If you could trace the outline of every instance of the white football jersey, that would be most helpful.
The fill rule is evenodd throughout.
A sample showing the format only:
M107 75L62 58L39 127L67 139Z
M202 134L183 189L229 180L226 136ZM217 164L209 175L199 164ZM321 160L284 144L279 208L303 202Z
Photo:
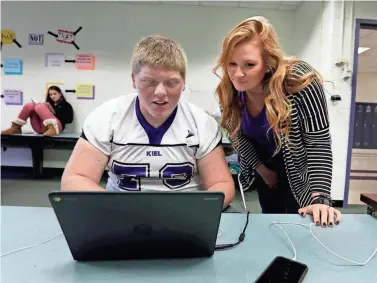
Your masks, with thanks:
M216 148L221 142L222 137L219 125L212 117L196 106L186 101L181 100L171 115L164 124L156 129L148 123L141 113L137 94L121 96L104 103L89 114L84 123L83 130L83 136L94 146L109 157L109 176L106 188L110 191L173 191L183 190L188 191L201 190L200 181L197 165L197 160L202 158Z

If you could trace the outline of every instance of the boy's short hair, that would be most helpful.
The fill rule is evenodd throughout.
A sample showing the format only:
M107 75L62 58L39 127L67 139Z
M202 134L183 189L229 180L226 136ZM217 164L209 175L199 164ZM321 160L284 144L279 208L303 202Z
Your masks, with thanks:
M187 58L185 53L183 49L178 42L170 38L158 35L152 35L142 39L135 45L132 56L131 61L132 68L132 72L136 74L140 72L140 68L144 65L149 65L153 67L158 67L176 70L180 72L181 76L185 79L186 74L187 62Z

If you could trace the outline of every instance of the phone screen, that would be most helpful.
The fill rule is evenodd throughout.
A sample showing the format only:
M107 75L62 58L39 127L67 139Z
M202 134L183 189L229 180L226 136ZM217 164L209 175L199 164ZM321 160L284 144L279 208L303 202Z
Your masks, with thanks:
M291 260L287 258L281 257L276 257L273 261L255 282L258 283L298 283L302 281L308 270L308 268L305 264Z

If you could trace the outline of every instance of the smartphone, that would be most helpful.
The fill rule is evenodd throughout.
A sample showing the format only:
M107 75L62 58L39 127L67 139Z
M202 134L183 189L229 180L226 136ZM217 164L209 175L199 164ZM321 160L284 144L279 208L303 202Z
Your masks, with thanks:
M298 283L302 282L308 270L307 265L284 257L277 256L264 271L255 282L256 283Z

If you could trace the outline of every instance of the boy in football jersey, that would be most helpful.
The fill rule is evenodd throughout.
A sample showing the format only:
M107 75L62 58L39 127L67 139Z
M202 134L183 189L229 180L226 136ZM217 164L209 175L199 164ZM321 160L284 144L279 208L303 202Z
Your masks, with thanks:
M233 200L235 192L235 186L227 165L221 143L222 135L218 123L200 108L186 101L180 100L181 94L185 86L186 68L186 55L178 43L168 38L160 36L150 36L141 40L135 47L132 57L132 80L136 93L117 97L106 102L90 113L84 122L82 134L67 164L62 179L62 190L82 190L86 191L105 190L98 184L107 165L109 169L109 176L106 188L109 191L191 191L202 190L223 192L225 196L224 208Z

